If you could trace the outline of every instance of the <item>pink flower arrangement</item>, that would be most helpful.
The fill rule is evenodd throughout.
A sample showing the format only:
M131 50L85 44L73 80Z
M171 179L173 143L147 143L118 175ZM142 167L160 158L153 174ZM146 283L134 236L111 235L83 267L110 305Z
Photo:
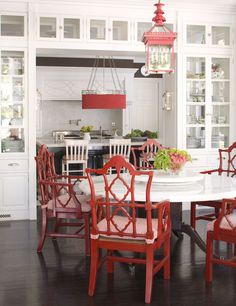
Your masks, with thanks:
M184 166L186 162L191 161L191 156L187 153L188 152L183 150L179 150L175 148L171 148L169 149L165 149L158 151L154 161L154 167L157 169L161 169L166 170L171 169L172 171L176 171L180 170Z

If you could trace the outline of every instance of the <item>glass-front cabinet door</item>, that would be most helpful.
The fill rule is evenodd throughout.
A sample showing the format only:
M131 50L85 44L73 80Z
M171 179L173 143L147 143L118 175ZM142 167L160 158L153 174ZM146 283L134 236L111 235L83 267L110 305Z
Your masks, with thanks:
M45 16L40 16L39 19L39 38L44 39L50 39L48 40L56 39L59 37L58 28L58 19L57 17Z
M23 51L0 50L1 62L0 101L1 123L0 127L1 149L1 153L21 152L25 152L25 121L24 123L25 99L25 52Z
M3 37L25 37L26 35L25 22L26 16L22 15L0 15L0 36Z
M230 111L230 58L223 58L211 57L211 86L212 90L211 95L211 101L212 113L211 124L212 128L211 135L211 148L225 147L229 147L229 125L230 117L229 119Z
M129 39L129 25L128 21L124 20L112 20L112 40L115 41L126 41L126 43Z
M63 38L65 39L69 39L73 40L77 39L77 40L81 39L81 20L78 18L69 18L65 17L67 18L63 18Z
M186 30L185 40L187 45L191 44L192 45L218 46L221 47L230 46L231 42L230 41L230 26L220 25L206 25L198 24L200 25L194 24L186 24L185 28Z
M229 147L230 125L230 57L192 56L186 56L186 87L186 107L185 111L186 117L186 149L206 149L225 147Z
M186 66L186 138L186 145L187 149L198 148L205 148L206 144L205 138L206 136L206 124L205 120L206 116L206 61L204 57L187 57Z
M88 37L90 40L105 41L107 40L107 20L105 19L89 19L88 22Z

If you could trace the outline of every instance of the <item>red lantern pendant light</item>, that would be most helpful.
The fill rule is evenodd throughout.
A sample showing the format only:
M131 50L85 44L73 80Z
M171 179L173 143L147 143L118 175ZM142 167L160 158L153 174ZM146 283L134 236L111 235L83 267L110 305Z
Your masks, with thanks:
M88 86L86 90L82 90L82 109L126 109L126 91L122 86L117 73L114 60L111 56L108 59L103 58L102 75L99 80L97 71L99 67L100 58L96 57L90 78ZM109 64L109 68L111 75L108 81L111 79L114 87L113 89L106 89L105 74L105 66L106 59Z
M163 73L170 73L174 71L174 40L176 39L177 33L169 30L164 24L166 20L164 16L163 17L164 11L161 9L164 4L160 3L154 4L157 8L154 13L156 14L151 21L155 22L154 26L148 31L143 34L143 41L145 45L146 61L145 68L146 66L146 74Z

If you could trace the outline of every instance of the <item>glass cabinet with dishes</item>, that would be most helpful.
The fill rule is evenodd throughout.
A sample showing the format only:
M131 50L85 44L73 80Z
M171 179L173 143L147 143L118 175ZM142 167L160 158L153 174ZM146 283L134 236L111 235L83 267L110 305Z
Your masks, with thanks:
M1 66L0 95L0 111L1 115L0 134L0 153L14 153L25 152L25 100L26 91L25 76L25 51L0 50Z
M230 57L226 57L198 56L190 56L186 56L185 79L185 91L186 139L186 149L210 149L222 147L226 147L229 145L230 129L230 61L231 63Z

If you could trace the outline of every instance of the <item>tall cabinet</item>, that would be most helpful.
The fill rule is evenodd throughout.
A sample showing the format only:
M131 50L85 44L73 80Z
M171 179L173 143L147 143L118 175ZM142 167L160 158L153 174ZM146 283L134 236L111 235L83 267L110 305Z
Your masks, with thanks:
M201 24L184 22L183 25L183 31L182 50L185 51L181 55L181 68L179 68L181 78L183 81L179 94L178 125L178 146L184 148L190 152L193 158L193 161L190 167L200 170L217 167L218 163L218 148L228 147L236 135L233 126L233 111L232 98L234 94L232 87L232 80L234 72L233 55L232 25L228 24Z
M1 43L0 54L0 145L0 220L29 219L28 192L29 194L28 183L29 178L28 169L28 122L27 118L28 114L27 83L27 61L26 18L25 14L4 14L0 16L0 39Z

